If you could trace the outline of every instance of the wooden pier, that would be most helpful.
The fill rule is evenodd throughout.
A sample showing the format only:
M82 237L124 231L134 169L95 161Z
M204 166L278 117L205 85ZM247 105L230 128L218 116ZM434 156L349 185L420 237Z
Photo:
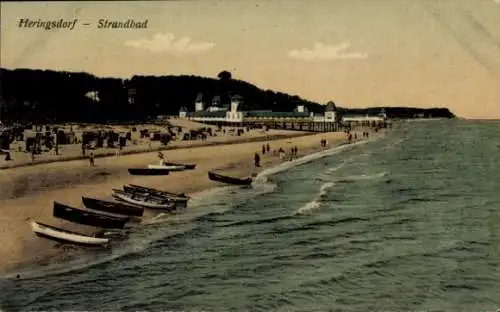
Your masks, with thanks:
M267 120L245 120L241 122L215 121L204 120L199 122L211 125L214 125L224 127L238 127L263 128L281 130L310 131L308 132L336 132L349 130L354 131L359 129L374 128L383 128L387 127L387 123L354 123L342 124L338 122L321 122L309 120L288 120L271 119Z

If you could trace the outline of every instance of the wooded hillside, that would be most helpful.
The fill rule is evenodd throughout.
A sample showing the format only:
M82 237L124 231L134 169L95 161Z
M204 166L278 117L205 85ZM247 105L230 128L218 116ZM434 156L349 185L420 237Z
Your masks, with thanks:
M184 75L180 76L134 76L130 79L102 78L83 72L78 73L47 70L15 69L16 70L0 69L0 83L1 119L5 122L13 121L26 122L64 122L68 121L91 122L122 121L144 121L159 115L177 115L181 107L185 106L190 110L194 110L194 102L199 93L203 94L204 101L209 104L214 96L219 95L222 105L228 103L231 95L241 95L244 99L244 109L255 110L293 111L299 103L305 105L310 112L323 113L323 105L302 98L298 96L270 90L264 90L242 80L232 79L230 72L223 71L215 78ZM385 107L388 117L412 118L415 114L432 115L432 117L455 117L448 109L440 108L428 110L403 107ZM376 114L380 113L380 108L357 109L340 108L345 113Z

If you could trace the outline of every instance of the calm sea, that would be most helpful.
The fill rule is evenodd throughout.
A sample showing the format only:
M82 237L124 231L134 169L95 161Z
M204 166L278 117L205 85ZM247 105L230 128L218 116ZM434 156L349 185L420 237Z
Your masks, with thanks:
M341 147L269 170L260 176L253 189L223 188L210 191L195 199L186 214L158 218L134 231L128 240L117 242L110 252L82 256L68 263L23 269L20 280L6 275L0 282L1 309L5 311L91 310L154 311L496 311L500 306L500 122L450 121L402 122L381 138Z

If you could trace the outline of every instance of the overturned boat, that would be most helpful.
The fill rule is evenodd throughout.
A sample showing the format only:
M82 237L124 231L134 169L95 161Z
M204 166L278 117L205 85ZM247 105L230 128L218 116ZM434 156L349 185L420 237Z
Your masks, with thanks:
M106 213L101 213L78 209L58 202L54 201L53 206L53 215L54 217L81 224L86 225L103 228L108 228L123 229L126 223L130 221L131 217L127 216L122 216L114 215Z
M129 168L128 171L130 175L150 176L170 175L169 174L170 170L169 169L161 168Z
M176 204L174 201L164 198L156 196L152 196L148 194L144 194L129 192L122 190L116 189L112 189L113 193L112 196L116 199L132 204L152 209L158 209L171 211L176 209Z
M140 207L129 205L122 203L108 201L82 196L82 201L85 206L90 209L107 212L109 213L113 213L135 217L142 217L144 212L144 208Z
M130 184L132 185L124 185L123 187L124 191L128 193L148 195L160 197L173 201L176 205L176 209L181 208L187 208L187 202L189 201L190 197L183 194L178 194L170 192L142 186L136 185Z
M91 236L84 235L80 233L75 232L66 230L49 225L38 222L32 221L31 225L33 232L38 236L47 238L56 241L66 243L71 243L80 245L93 246L99 246L106 245L110 240L106 238L99 238Z
M244 179L233 177L226 176L209 171L208 174L209 179L213 181L220 182L228 184L237 185L247 186L251 185L252 181L252 178L248 178Z

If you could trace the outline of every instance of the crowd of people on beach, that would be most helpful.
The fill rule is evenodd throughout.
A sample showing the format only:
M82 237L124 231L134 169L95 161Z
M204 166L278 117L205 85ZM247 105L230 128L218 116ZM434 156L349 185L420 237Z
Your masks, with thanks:
M271 151L271 144L267 143L262 145L261 150L262 155L271 154L271 152L275 156L279 156L280 159L292 160L298 156L298 146L291 147L289 153L286 153L284 149L281 147L277 150ZM261 157L257 151L254 155L254 167L261 167ZM347 137L348 142L350 143L354 140L358 139L357 133L351 133L350 131L346 131ZM88 156L90 166L95 166L95 155L91 150ZM320 141L320 146L325 149L328 145L328 142L326 138L322 138ZM363 138L369 138L369 132L365 131L361 133ZM85 158L86 152L85 147L86 146L82 145L82 154ZM158 157L160 158L160 162L163 163L163 154L160 152Z
M116 149L115 154L116 157L121 156L128 140L132 140L132 132L138 132L135 126L124 137L123 133L118 134L112 131L93 130L84 133L81 139L74 137L74 141L63 143L64 144L81 144L81 157L89 162L90 166L95 166L95 159L101 152L97 150L104 147L105 140L109 140L111 131L114 134L113 139L106 147ZM251 130L249 127L242 129L236 128L227 130L220 127L214 131L211 127L204 127L184 133L189 135L189 140L207 140L208 136L217 136L217 133L227 134L241 136L242 134ZM26 147L25 151L33 163L37 159L36 155L42 155L46 151L41 147L46 146L47 138L40 136L38 132L36 137L26 139ZM144 144L152 150L152 140L159 140L154 135L158 136L158 132L149 133L147 128L139 131L141 134L140 139L151 138ZM5 161L12 162L15 154L10 150L10 146L1 149ZM55 156L59 155L59 147L57 138L48 151L48 155ZM177 134L182 133L182 127L177 127ZM160 133L160 142L166 145L162 140L162 135L166 133ZM64 135L69 134L60 129L58 130ZM72 126L69 133L74 133ZM22 148L19 144L19 151L22 152ZM169 127L168 132L173 133ZM41 133L41 128L36 130Z
M298 156L298 146L291 147L289 153L286 153L284 149L280 147L276 150L271 150L270 145L271 144L267 143L262 145L261 150L262 155L270 154L272 152L272 156L278 156L282 160L288 160L288 161L292 160ZM354 132L353 134L350 130L346 130L347 139L348 143L352 143L354 141L358 139L358 134ZM261 157L257 151L254 155L254 163L255 167L261 167ZM328 147L328 141L325 137L320 140L320 145L323 149ZM363 138L369 138L369 132L365 131L361 133Z
M278 156L280 160L286 160L290 161L297 157L298 155L298 147L296 146L291 147L289 152L287 154L285 151L282 147L280 147L276 150L271 150L270 144L268 143L262 145L262 149L261 151L263 156L267 154L270 155L274 156ZM254 155L254 163L255 167L260 167L260 164L261 158L258 152L257 151Z
M354 141L358 140L358 135L355 131L353 134L350 130L345 130L347 131L343 131L346 133L347 141L348 143L352 143ZM369 138L369 132L365 131L363 132L362 133L362 137L365 138Z
M276 150L271 150L270 143L262 144L261 155L272 154L278 156L282 161L283 159L290 160L296 158L298 154L298 150L297 146L291 147L288 153L281 147ZM88 159L90 167L96 166L95 161L96 157L90 146L82 142L81 147L81 153L82 157ZM349 129L345 130L347 137L348 144L353 142L351 141L359 139L357 133L352 133ZM260 167L261 157L258 152L254 154L254 161L255 167ZM319 145L323 148L327 148L328 144L327 138L322 138ZM10 151L5 151L5 161L12 161L12 156ZM32 148L30 151L31 160L35 162L35 149ZM124 144L119 144L119 150L116 151L116 156L120 155ZM369 138L369 132L365 131L361 133L363 138ZM58 147L56 144L56 156L58 153ZM151 141L149 141L149 146L151 149Z

